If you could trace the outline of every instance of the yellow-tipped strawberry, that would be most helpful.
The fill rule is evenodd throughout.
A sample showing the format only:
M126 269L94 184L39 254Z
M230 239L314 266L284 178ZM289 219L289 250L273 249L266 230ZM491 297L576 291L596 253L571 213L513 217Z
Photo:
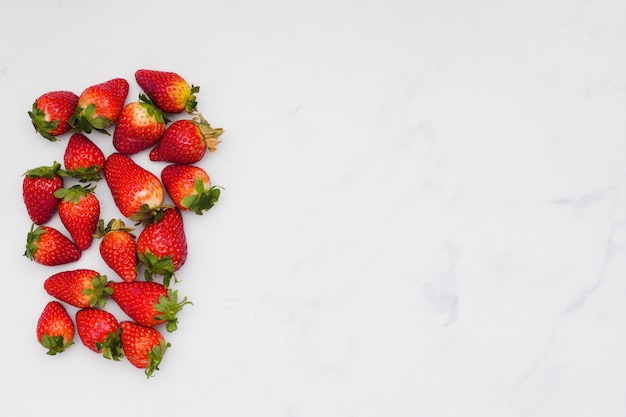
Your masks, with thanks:
M122 214L129 219L139 222L151 219L160 208L164 201L165 193L163 186L158 177L132 160L130 156L119 153L113 153L107 158L104 168L104 175L116 205Z
M178 74L173 72L142 69L136 71L135 76L137 83L154 104L160 108L163 112L170 113L180 113L184 111L191 113L195 112L197 104L195 94L199 92L199 86L191 86Z

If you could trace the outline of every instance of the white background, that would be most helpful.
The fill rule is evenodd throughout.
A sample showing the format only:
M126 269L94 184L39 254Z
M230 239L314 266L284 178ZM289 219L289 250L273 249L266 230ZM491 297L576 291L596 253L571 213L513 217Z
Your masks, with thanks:
M0 22L0 110L4 148L1 161L2 206L3 315L0 350L0 405L9 416L111 415L117 406L127 414L281 417L623 416L626 412L626 228L626 4L618 0L481 0L249 1L3 1ZM83 91L84 87L121 76L131 83L130 102L140 93L133 77L138 68L176 71L201 88L198 108L214 126L226 129L219 149L199 163L224 190L220 203L205 216L184 216L190 253L176 288L195 303L182 311L178 332L167 336L172 346L152 380L126 362L110 363L77 343L65 353L50 358L35 340L35 324L49 297L41 286L46 277L60 270L87 266L114 278L93 247L71 266L47 268L22 257L30 222L21 199L22 172L61 159L67 138L53 144L36 135L26 114L36 97L49 90ZM102 180L97 189L105 218L120 217ZM95 133L90 136L108 155L113 149L109 137ZM164 165L149 162L145 151L134 158L158 174ZM120 320L125 318L110 301L108 307Z

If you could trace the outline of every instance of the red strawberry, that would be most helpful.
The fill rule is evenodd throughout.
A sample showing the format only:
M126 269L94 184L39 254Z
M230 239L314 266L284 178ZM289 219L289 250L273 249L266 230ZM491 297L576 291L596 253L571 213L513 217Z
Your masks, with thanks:
M195 111L197 104L195 94L199 92L200 87L194 86L190 86L179 74L172 72L141 69L136 71L135 78L138 84L146 94L159 108L168 113L179 113L183 111L190 113Z
M54 192L58 189L63 187L63 178L59 175L60 165L57 161L51 166L43 166L25 171L22 187L23 195L23 200L30 218L35 224L40 225L49 221L55 213L59 202L58 198L54 196Z
M164 285L154 282L137 281L133 282L111 282L108 284L113 290L111 297L126 314L137 323L144 326L151 327L164 323L168 332L172 332L176 330L178 321L176 317L177 313L187 304L193 304L185 298L180 302L178 302L178 291L174 291L167 289Z
M74 324L71 318L62 304L56 301L50 301L44 308L38 320L36 331L37 339L44 348L48 349L48 354L53 355L64 351L75 342L73 342L75 331Z
M60 188L53 194L61 200L58 206L58 210L61 221L66 228L77 247L81 250L85 250L90 247L93 239L93 235L96 230L100 215L100 204L98 199L93 192L95 187L75 185L69 188Z
M169 286L170 277L176 278L174 273L180 269L186 261L187 255L187 244L182 217L180 212L177 208L171 207L161 211L154 221L145 227L141 232L137 240L138 259L146 266L145 275L146 280L150 280L155 275L162 275L164 285Z
M104 310L93 308L86 308L78 311L75 316L76 322L76 330L84 346L97 353L101 353L104 358L117 361L124 356L120 338L121 330L118 322L114 315Z
M100 172L102 169L105 161L105 157L103 152L97 145L84 135L79 133L74 133L69 140L64 155L64 159L65 173L70 176L75 178L82 182L89 181L100 181Z
M162 182L167 192L177 207L182 210L189 210L197 214L202 215L204 211L209 210L218 201L220 194L220 188L216 186L211 187L211 181L209 176L205 170L197 166L178 164L174 164L165 167L161 173Z
M137 257L135 237L131 232L134 228L127 228L122 220L118 219L112 219L105 227L103 219L98 222L97 232L94 237L102 239L100 243L99 250L102 258L106 264L126 282L132 282L136 280L138 262Z
M133 154L152 146L157 143L165 131L167 119L165 119L162 112L151 103L145 95L140 95L140 101L127 104L123 109L119 117L113 136L113 145L118 152L126 154Z
M119 153L113 153L107 158L104 168L104 175L113 197L115 204L123 215L132 220L141 221L153 216L153 212L161 206L164 200L165 192L159 178L133 161L130 156Z
M70 239L54 228L47 226L40 226L33 230L34 224L27 236L26 250L24 256L40 264L48 266L55 266L70 263L78 260L81 256L81 251Z
M170 346L160 332L153 328L144 326L128 321L122 321L119 325L123 331L120 336L123 350L125 356L132 365L140 369L145 369L145 373L148 378L153 376L154 371L159 370L159 366L166 351Z
M102 276L96 271L88 269L77 269L75 270L63 271L52 275L44 281L44 288L48 294L75 307L82 308L94 307L102 308L106 303L106 299L111 295L112 290L108 285L106 276Z
M37 98L32 107L32 110L28 112L35 130L45 138L51 141L57 141L56 136L66 133L70 128L68 121L74 112L78 101L78 96L72 92L68 91L53 91L44 94Z
M150 160L155 161L161 161L184 164L192 164L201 160L205 155L207 148L211 152L215 151L221 141L217 139L224 131L220 128L215 129L200 115L192 120L178 120L172 123L166 130L156 147L152 149L149 155Z
M88 87L83 91L79 97L75 111L68 121L74 131L83 131L90 134L93 129L102 133L109 134L105 129L117 120L120 113L124 105L129 89L129 83L124 79L120 78L116 78L105 82Z

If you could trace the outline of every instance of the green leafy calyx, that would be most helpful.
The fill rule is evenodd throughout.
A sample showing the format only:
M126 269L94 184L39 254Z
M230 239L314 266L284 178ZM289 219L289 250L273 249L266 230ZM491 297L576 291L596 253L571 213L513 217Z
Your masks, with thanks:
M176 283L178 281L175 275L175 268L171 256L169 255L163 257L159 257L148 249L146 249L145 253L138 252L138 258L141 263L145 265L144 275L145 281L152 281L155 276L163 276L163 285L168 287L173 276Z
M215 185L207 190L203 182L199 177L195 177L194 182L194 187L195 193L186 196L181 200L180 205L199 215L200 215L212 208L219 199L221 191L224 188Z
M162 314L155 316L156 320L166 320L166 329L168 332L172 332L176 330L178 321L177 316L178 312L186 305L189 304L193 305L194 304L185 297L179 302L178 299L178 290L173 291L168 288L167 296L163 295L159 296L158 302L153 307Z
M57 141L57 138L50 133L51 132L58 128L59 123L59 119L47 121L45 112L38 108L35 101L32 106L32 110L28 112L36 132L40 134L45 138L53 142Z
M106 299L112 295L113 291L111 287L107 285L108 283L107 277L103 275L98 275L93 277L91 281L92 287L83 289L82 293L90 297L90 301L89 306L93 308L103 308L106 303Z

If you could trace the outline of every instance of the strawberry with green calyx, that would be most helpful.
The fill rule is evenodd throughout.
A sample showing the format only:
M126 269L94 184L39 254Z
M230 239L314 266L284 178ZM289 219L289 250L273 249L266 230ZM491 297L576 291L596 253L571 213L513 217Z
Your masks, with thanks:
M69 123L73 131L90 133L94 130L109 135L105 128L116 122L123 107L129 90L129 84L125 79L119 78L115 78L105 82L88 87L83 91L79 97L76 108L73 114L69 119Z
M75 93L68 91L52 91L39 96L32 105L32 110L28 114L36 131L45 138L51 141L57 141L56 137L65 133L70 129L69 120L75 110L78 101L78 97Z
M54 195L61 200L58 206L58 210L61 221L66 228L77 247L81 250L86 250L91 246L94 234L96 230L100 215L100 203L94 192L95 187L75 185L69 188L61 188L55 191Z
M52 275L44 281L44 288L48 294L57 299L79 308L103 308L106 303L106 299L111 296L112 290L108 285L107 277L91 269L77 269L75 270L63 271Z
M162 113L145 95L141 94L140 101L128 103L123 109L118 119L113 136L113 145L118 152L125 154L133 154L148 148L156 144L162 136L166 129L166 124L169 120Z
M141 281L133 282L111 282L108 284L113 290L111 297L126 314L137 323L144 326L153 327L166 322L166 331L171 332L176 331L178 321L177 314L186 304L194 304L185 298L178 302L178 291L173 291L160 283Z
M161 180L168 194L174 203L179 209L184 211L188 210L200 215L212 208L219 199L221 191L221 187L215 186L211 186L211 181L209 176L205 170L198 166L178 164L173 164L165 167L161 173Z
M118 219L112 219L105 227L104 220L99 220L97 229L97 233L93 237L102 239L100 243L99 250L102 258L107 265L125 282L132 282L136 280L138 263L136 247L135 237L131 232L134 228L127 228L122 220Z
M138 84L148 97L163 111L167 113L180 113L184 111L191 114L195 112L197 105L195 94L199 92L200 87L196 86L191 86L178 74L173 72L141 69L136 71L135 78Z
M187 256L188 250L182 215L178 208L172 207L161 210L161 218L149 224L143 228L137 239L137 246L138 258L145 266L145 276L148 281L155 275L162 275L164 285L169 286L170 279L174 277L176 281L175 273L185 264Z
M160 161L183 164L193 164L199 161L205 156L207 149L213 153L221 142L218 138L225 132L222 128L214 128L199 114L191 120L178 120L169 125L157 145L149 152L149 159L152 161Z
M152 377L155 371L158 370L163 357L170 345L159 331L151 327L146 327L130 321L122 321L119 325L122 330L120 337L124 354L128 361L134 366L140 369L145 369L145 373L148 378Z
M63 187L64 183L63 179L60 175L60 169L61 165L55 161L52 166L42 166L28 170L24 174L22 189L23 200L30 218L36 225L41 225L49 221L57 210L59 199L54 196L54 192L58 189Z
M120 337L121 329L117 320L113 314L104 310L96 308L85 308L78 311L75 316L77 332L84 346L97 353L101 354L104 358L115 361L119 361L124 356Z
M107 158L104 168L104 175L116 205L122 214L127 218L138 221L143 221L152 218L163 203L165 195L164 188L158 177L132 160L130 156L119 153L113 153Z
M45 306L38 320L36 328L36 335L39 342L44 348L48 349L47 354L52 355L63 352L74 343L73 340L75 333L74 323L69 315L63 305L56 301L50 301Z
M98 181L101 179L100 174L105 162L105 156L101 149L92 141L81 133L75 133L70 138L66 147L64 155L64 169L61 173L66 176L70 176L77 179L81 182L94 181Z
M57 266L77 261L81 256L82 252L71 240L56 229L49 226L39 226L35 229L33 224L27 236L26 248L24 256L40 264L48 266Z

